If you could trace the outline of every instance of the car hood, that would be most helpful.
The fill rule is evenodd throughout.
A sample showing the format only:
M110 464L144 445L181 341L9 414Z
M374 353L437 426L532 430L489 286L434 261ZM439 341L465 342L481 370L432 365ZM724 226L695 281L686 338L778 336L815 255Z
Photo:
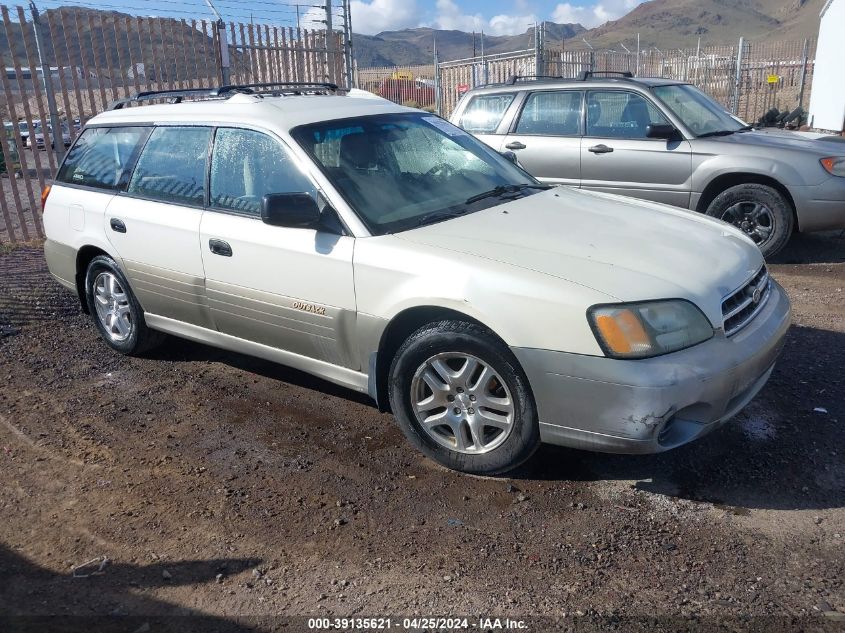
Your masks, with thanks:
M726 223L691 212L664 205L608 194L559 187L552 190L529 196L461 217L397 234L396 237L420 244L492 260L555 277L593 289L619 301L634 301L664 298L681 298L691 300L702 309L715 326L721 327L721 300L753 276L763 263L759 249L740 232Z
M722 145L726 144L765 147L763 148L807 151L822 156L840 155L845 154L845 145L840 142L819 138L812 138L786 130L774 129L761 129L737 133L726 136L708 138L707 141L711 141Z

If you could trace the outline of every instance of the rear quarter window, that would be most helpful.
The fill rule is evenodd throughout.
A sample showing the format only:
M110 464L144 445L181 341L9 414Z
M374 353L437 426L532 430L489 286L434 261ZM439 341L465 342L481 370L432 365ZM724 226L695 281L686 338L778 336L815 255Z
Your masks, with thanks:
M149 132L149 128L141 127L119 127L109 128L97 127L84 130L68 154L56 178L57 183L85 186L109 190L118 188L122 177L131 164L133 158Z
M481 95L473 97L462 114L459 123L460 127L471 133L494 133L501 122L507 109L513 101L515 94L499 94L495 95Z

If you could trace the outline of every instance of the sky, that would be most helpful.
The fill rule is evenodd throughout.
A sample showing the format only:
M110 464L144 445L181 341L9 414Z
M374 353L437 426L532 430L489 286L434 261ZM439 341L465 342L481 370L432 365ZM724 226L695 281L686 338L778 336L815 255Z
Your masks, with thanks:
M493 35L506 35L523 33L535 22L546 20L562 23L580 23L589 29L622 16L643 0L573 0L561 2L550 0L351 0L352 27L355 33L374 34L383 31L426 26L435 28L480 31ZM302 28L316 28L321 25L315 21L324 19L324 10L318 6L326 0L211 0L225 20L261 22L296 26L298 16ZM154 15L163 17L212 18L213 14L203 0L35 0L41 10L61 6L84 6L121 11L136 15ZM341 0L332 0L339 5Z

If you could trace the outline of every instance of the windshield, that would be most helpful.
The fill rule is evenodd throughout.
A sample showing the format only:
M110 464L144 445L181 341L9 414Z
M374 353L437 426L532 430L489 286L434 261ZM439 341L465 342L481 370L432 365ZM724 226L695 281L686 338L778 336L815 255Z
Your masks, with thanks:
M496 152L462 130L436 116L423 113L402 113L359 117L300 126L291 131L292 136L312 157L373 234L393 233L493 206L516 197L532 194L544 186Z
M746 124L728 112L718 103L694 86L686 84L657 86L652 89L654 94L694 133L698 136L710 136L720 134L729 134L748 128Z

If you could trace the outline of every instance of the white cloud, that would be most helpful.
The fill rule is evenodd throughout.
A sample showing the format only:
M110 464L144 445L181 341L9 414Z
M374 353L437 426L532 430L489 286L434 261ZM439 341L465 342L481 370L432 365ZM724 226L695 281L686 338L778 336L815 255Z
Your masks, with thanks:
M552 20L558 23L579 23L588 28L592 28L623 16L637 6L643 0L604 0L592 5L576 6L569 3L562 3L557 5L552 15Z
M353 30L356 33L371 35L384 31L417 27L420 23L420 13L417 6L416 0L372 0L368 2L364 0L351 0L351 15ZM317 8L311 8L306 15L307 19L316 20L326 19L324 10ZM316 28L317 24L308 24L303 20L303 26L307 28Z
M462 12L460 7L452 0L437 0L436 6L437 14L433 25L441 29L483 32L493 35L509 35L523 33L535 22L540 20L533 14L519 15L509 15L505 14L497 15L487 20L480 14L467 14ZM520 7L525 7L525 4L517 3Z

